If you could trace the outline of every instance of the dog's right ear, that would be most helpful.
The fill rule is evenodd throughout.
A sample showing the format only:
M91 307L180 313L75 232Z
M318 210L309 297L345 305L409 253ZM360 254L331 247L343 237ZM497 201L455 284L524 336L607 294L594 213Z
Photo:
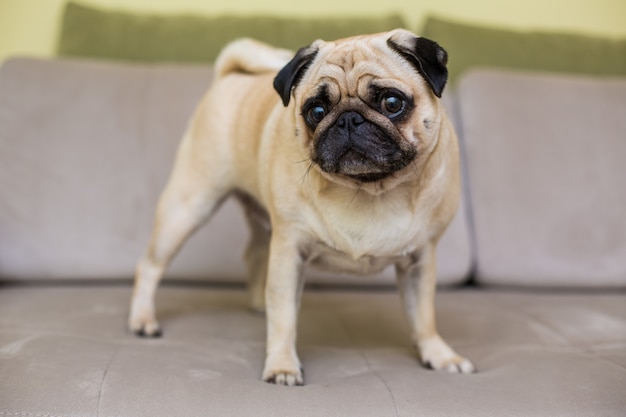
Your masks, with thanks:
M275 78L273 84L274 88L280 96L285 107L289 105L292 90L298 83L315 58L318 52L318 48L313 45L305 47L299 49L294 58L281 69Z

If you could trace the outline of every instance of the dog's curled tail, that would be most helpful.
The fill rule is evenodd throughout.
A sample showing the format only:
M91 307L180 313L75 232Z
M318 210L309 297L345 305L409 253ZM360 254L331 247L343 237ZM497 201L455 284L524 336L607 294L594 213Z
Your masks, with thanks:
M254 74L280 70L291 60L294 55L292 51L276 48L255 40L247 38L243 38L232 42L223 49L217 58L215 66L215 72L216 80L221 78L230 73L236 72Z

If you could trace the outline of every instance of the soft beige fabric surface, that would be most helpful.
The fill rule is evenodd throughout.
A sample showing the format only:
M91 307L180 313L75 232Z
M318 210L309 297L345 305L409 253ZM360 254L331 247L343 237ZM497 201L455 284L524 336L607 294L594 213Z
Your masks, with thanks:
M471 73L459 82L458 101L467 151L471 197L477 247L478 280L483 283L554 286L626 286L626 79L610 79L492 71L485 70Z
M61 278L66 279L103 278L131 278L136 261L147 244L157 198L167 179L178 143L193 108L210 83L211 70L205 67L131 65L89 61L16 59L5 63L0 72L0 278L23 279ZM242 257L247 239L247 231L239 206L228 201L212 221L191 239L175 260L167 276L188 279L241 280L246 275ZM439 253L440 283L462 283L468 275L470 261L469 246L465 218L460 214L441 243ZM324 275L318 280L373 284L394 282L390 270L383 277L360 279Z
M3 287L0 291L0 416L112 417L269 416L449 417L453 416L490 417L524 416L622 417L626 408L626 294L559 294L468 290L440 293L436 302L440 331L455 348L472 359L480 371L470 376L439 373L419 367L411 346L398 295L393 292L304 291L299 331L299 352L305 368L305 386L288 388L271 385L259 381L264 359L265 319L246 310L246 293L238 290L164 287L159 294L159 311L164 330L163 339L138 339L125 330L130 287L94 286L88 287Z

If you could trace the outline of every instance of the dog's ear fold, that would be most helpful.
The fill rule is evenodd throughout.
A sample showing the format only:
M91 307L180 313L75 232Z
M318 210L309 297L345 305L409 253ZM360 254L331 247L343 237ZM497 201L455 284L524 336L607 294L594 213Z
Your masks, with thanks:
M318 48L312 45L306 47L300 48L292 60L283 67L278 73L274 80L273 84L274 88L280 96L285 107L289 105L292 90L298 83L315 58L318 52Z
M418 37L407 31L401 30L392 35L387 41L388 46L410 62L413 67L421 74L428 83L436 96L440 98L447 81L448 75L448 71L446 66L448 57L447 52L435 42L426 38Z

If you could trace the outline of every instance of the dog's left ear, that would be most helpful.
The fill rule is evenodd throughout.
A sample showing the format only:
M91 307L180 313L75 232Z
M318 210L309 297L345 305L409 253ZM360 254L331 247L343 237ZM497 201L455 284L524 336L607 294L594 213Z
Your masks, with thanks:
M448 75L448 71L446 66L448 57L447 52L435 42L426 38L416 36L410 32L403 30L399 30L390 37L387 41L389 47L411 63L415 68L426 80L436 96L440 98L447 81Z
M278 73L274 80L273 84L274 88L280 96L285 107L289 105L292 88L296 87L300 80L315 58L318 52L318 48L313 45L301 48L298 51L292 60L288 63Z

